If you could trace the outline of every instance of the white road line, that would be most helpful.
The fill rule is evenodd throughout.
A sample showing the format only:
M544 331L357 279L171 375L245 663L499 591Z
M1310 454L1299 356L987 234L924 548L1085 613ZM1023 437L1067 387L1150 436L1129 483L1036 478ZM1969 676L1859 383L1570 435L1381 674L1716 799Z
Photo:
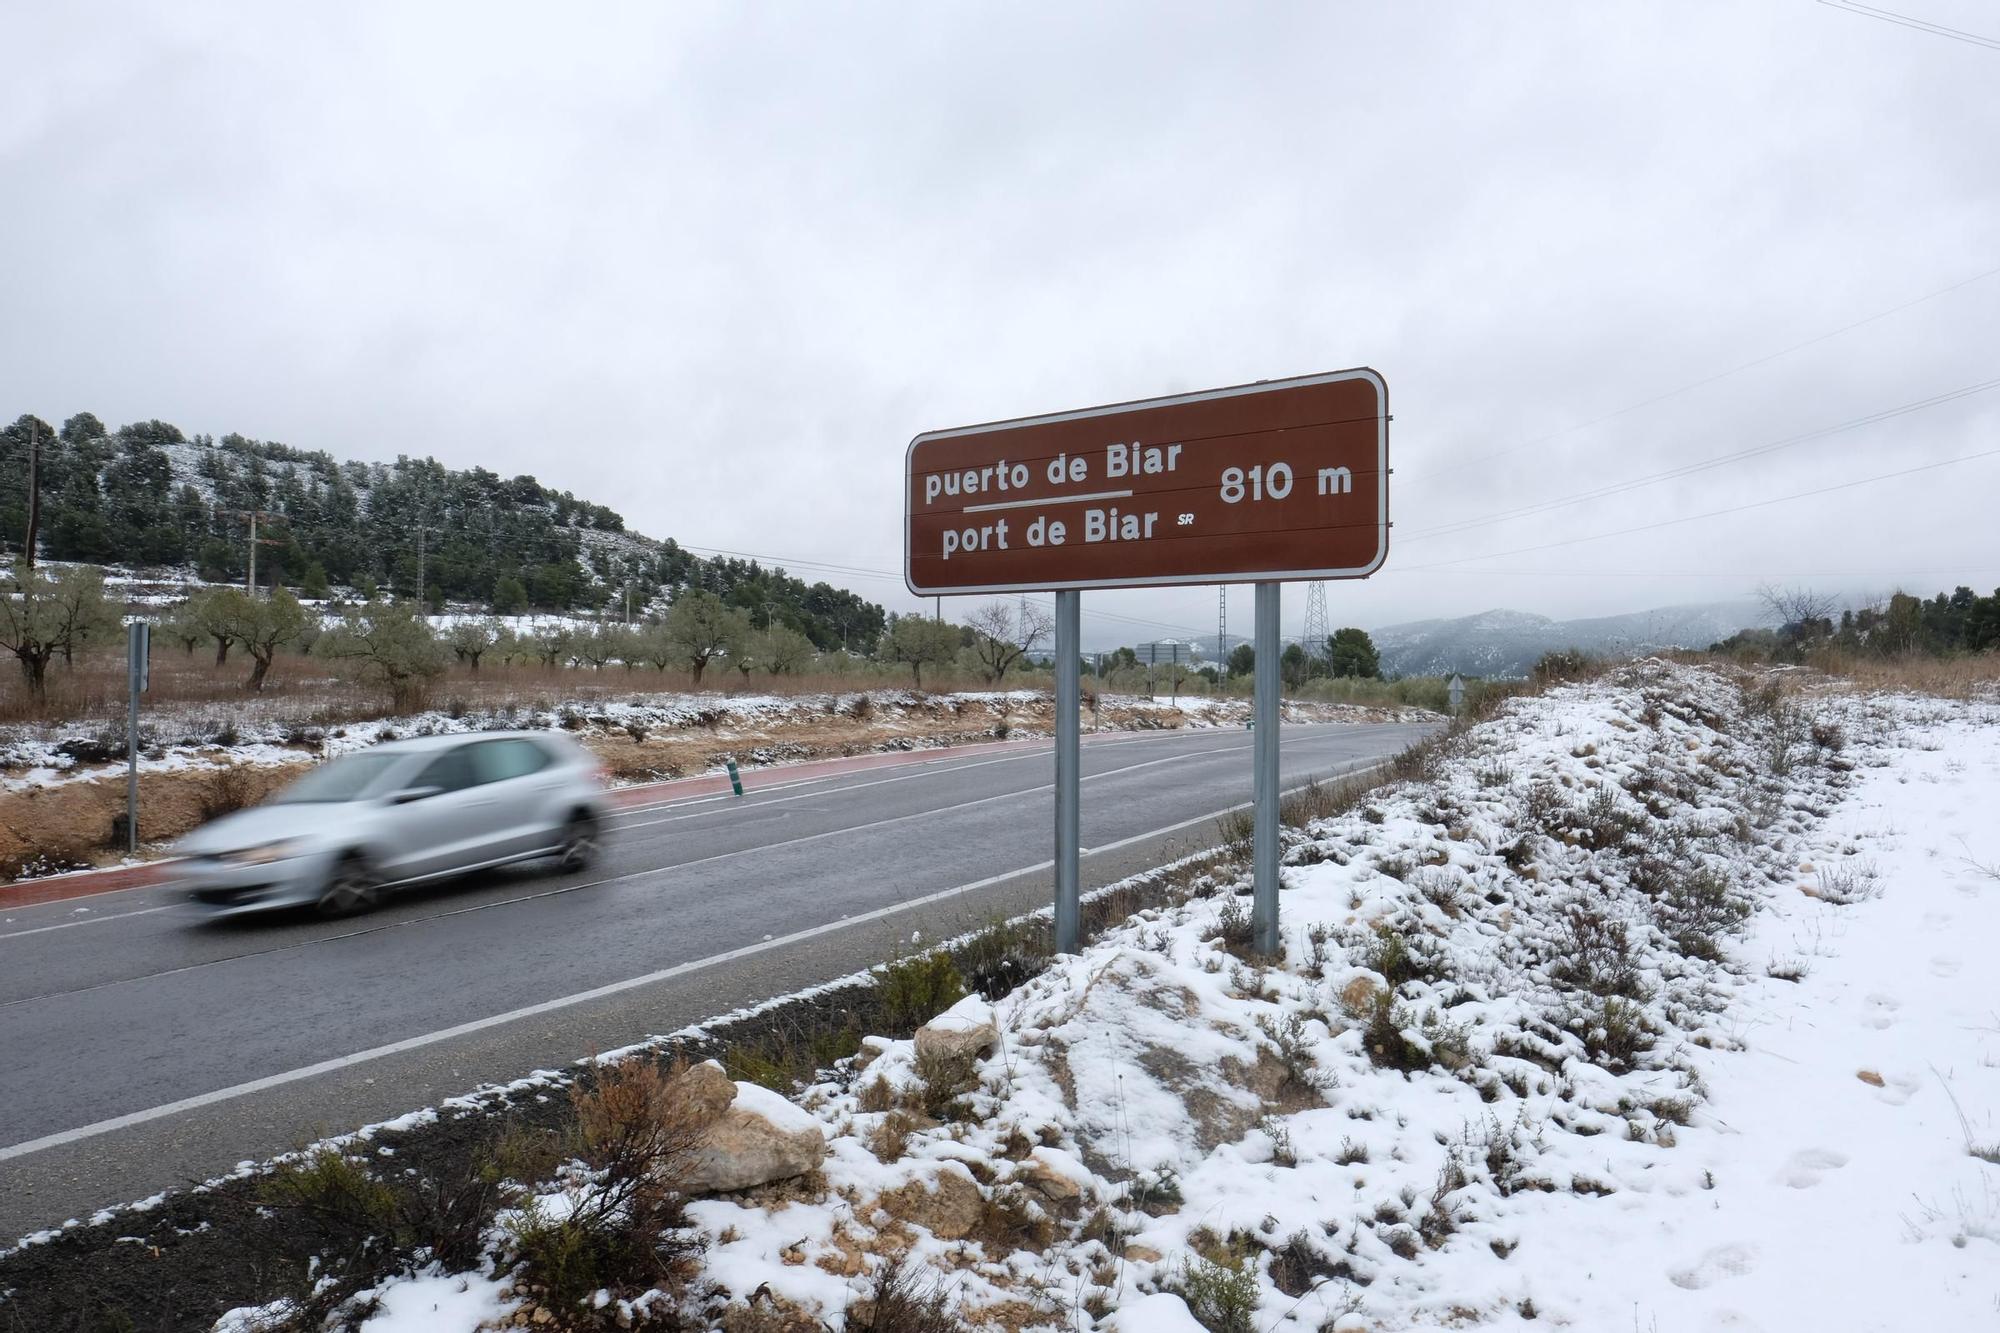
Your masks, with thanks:
M803 778L771 786L751 788L747 805L737 806L738 798L728 793L695 796L630 807L613 813L613 818L696 805L714 805L717 809L698 811L690 817L779 801L754 799L772 793L835 782L871 771L867 769ZM1052 746L1038 741L1020 752L991 758L936 758L912 762L922 771L850 784L828 793L816 792L782 799L793 800L821 794L837 794L937 775L937 766L946 766L946 771L957 773L1002 763L1011 763L1048 754ZM1105 750L1169 739L1181 739L1202 733L1178 732L1094 743L1092 750Z
M97 915L86 919L68 921L56 924L0 933L0 940L13 939L53 931L125 919L168 910L175 904L166 904L134 911L105 915Z
M309 1065L0 1148L0 1161L11 1160L349 1068L680 977L791 946L824 935L959 897L1022 876L1053 868L1053 860L1045 860L976 881L678 965ZM1240 804L1100 846L1084 856L1096 856L1187 829L1248 807L1249 802ZM1383 760L1364 768L1347 770L1334 776L1347 776L1387 766Z
M615 825L619 829L642 827L736 809L746 809L827 795L833 795L938 775L930 771L906 774L847 785L832 792L813 791L763 799L765 793L788 791L798 787L815 786L843 775L831 775L755 790L755 799L736 805L738 798L726 793L660 805L637 807L618 812L617 815L651 813L664 809L676 809L688 804L728 803L682 815L634 824ZM960 764L949 771L960 772L1031 757L1030 752L1004 757Z
M685 869L758 852L772 850L878 828L970 808L998 801L1038 794L1052 790L1052 782L1037 786L1001 793L941 807L934 807L856 825L850 825L800 837L717 854L660 868L664 871ZM1164 757L1084 776L1081 781L1086 782L1117 776L1156 766L1198 758L1247 750L1248 745L1196 751ZM620 832L670 822L674 817L622 826Z

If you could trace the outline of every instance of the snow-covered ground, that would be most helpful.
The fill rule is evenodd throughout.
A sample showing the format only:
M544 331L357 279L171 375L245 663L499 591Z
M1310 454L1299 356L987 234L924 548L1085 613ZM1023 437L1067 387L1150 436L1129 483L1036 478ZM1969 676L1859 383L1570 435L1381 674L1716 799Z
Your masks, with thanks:
M2000 922L2000 704L1836 695L1780 701L1721 673L1644 661L1600 680L1517 700L1437 753L1427 771L1287 840L1282 961L1245 957L1242 885L1195 880L1185 901L1144 913L992 1005L969 997L952 1018L999 1034L955 1098L911 1042L878 1040L799 1100L832 1144L823 1173L802 1187L695 1202L708 1276L740 1300L761 1292L838 1328L880 1264L907 1257L975 1327L1258 1330L1560 1327L1584 1330L1957 1330L2000 1326L2000 999L1987 957ZM372 1330L467 1330L519 1298L493 1275L392 1283Z
M167 772L232 764L295 764L346 753L399 737L470 733L495 729L576 730L587 725L621 730L631 725L661 732L700 725L724 741L736 730L825 715L840 701L850 705L858 695L653 694L615 701L571 702L542 707L467 710L456 716L446 710L321 727L257 714L249 707L224 711L197 707L142 718L140 772ZM90 750L75 743L97 739L95 725L81 723L58 728L17 727L0 730L0 793L123 774L125 761L92 760ZM867 692L873 706L890 714L917 706L920 698L898 689Z

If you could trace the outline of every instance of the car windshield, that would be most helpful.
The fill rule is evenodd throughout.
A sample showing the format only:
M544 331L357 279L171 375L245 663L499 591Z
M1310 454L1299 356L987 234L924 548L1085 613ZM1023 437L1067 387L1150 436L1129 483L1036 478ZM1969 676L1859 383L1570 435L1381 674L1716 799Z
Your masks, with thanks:
M321 803L350 801L356 799L375 784L388 770L397 764L399 756L384 754L360 754L333 760L311 771L276 796L273 803Z

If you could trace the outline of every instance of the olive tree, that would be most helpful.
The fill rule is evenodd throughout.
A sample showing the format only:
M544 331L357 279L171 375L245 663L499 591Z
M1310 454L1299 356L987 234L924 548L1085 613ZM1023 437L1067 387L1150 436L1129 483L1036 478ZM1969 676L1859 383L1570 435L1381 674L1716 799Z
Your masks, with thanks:
M423 706L432 684L446 669L445 649L412 603L376 600L348 613L339 627L324 634L316 647L323 656L348 667L360 680L387 690L397 712L415 712Z
M474 673L479 672L481 659L499 643L504 629L500 621L491 618L481 619L460 619L453 624L444 636L444 642L458 662L467 664Z
M698 589L688 589L676 597L663 622L664 635L674 651L674 660L688 667L696 685L700 684L704 670L713 658L730 654L744 642L749 632L749 622L741 612L725 606L714 594Z
M72 566L53 575L29 569L0 584L0 646L16 656L31 695L38 700L45 698L47 664L60 652L67 658L93 638L108 638L118 625L120 617L104 593L102 571L92 566Z
M925 667L947 665L957 657L962 637L958 627L931 620L917 614L896 619L882 638L877 655L891 662L912 668L914 686L923 689L922 672Z
M314 618L288 589L277 587L267 597L254 597L234 589L225 590L231 595L225 605L228 626L234 638L252 658L253 666L245 687L254 692L260 692L278 649L300 642Z

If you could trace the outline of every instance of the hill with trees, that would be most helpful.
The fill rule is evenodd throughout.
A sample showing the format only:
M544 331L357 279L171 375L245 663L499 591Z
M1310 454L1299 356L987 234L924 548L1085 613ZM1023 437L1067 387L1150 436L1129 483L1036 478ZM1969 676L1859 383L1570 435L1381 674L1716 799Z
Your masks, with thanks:
M437 609L447 602L481 604L498 614L588 611L629 602L635 616L685 588L709 591L760 630L780 626L804 635L818 650L868 649L884 629L884 610L845 589L801 580L753 560L700 556L674 543L630 532L619 513L523 475L506 478L484 468L453 470L430 458L399 457L392 463L365 463L237 435L189 435L157 419L110 429L86 411L66 419L59 429L25 415L0 432L0 542L18 551L27 525L27 454L31 440L39 442L40 559L188 570L209 582L242 584L248 573L255 515L257 583L323 598L334 586L407 598Z

